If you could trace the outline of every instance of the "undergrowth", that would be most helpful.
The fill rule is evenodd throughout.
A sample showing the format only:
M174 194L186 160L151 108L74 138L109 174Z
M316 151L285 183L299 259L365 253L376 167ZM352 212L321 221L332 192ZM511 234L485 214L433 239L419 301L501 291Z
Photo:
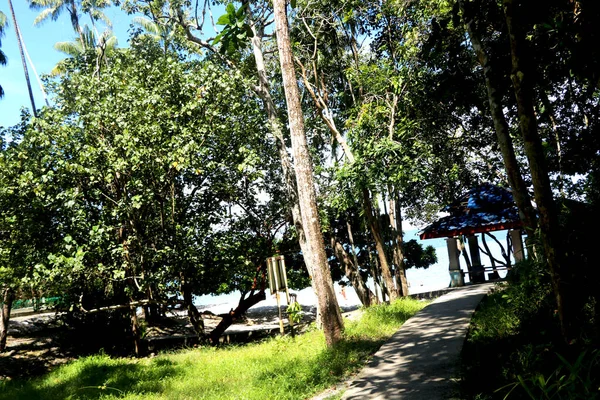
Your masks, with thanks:
M422 308L426 303L410 299L401 299L390 305L375 306L365 310L361 319L355 322L347 321L344 339L333 348L328 349L321 331L313 330L294 338L288 336L268 339L259 343L218 348L207 347L170 353L144 359L114 358L101 354L80 359L57 369L40 378L0 382L0 399L224 399L300 399L309 397L342 380L362 367L369 357L409 318Z
M514 269L507 285L502 287L483 301L473 317L470 330L462 353L462 396L466 399L600 399L600 354L598 350L597 323L593 318L595 305L591 300L586 305L589 318L582 322L578 338L573 343L565 344L562 338L549 276L541 263L527 262L519 265Z

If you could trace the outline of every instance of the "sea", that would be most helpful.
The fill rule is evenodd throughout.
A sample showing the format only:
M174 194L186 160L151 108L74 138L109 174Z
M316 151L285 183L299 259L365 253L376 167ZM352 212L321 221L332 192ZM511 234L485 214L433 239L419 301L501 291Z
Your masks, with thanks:
M431 246L435 249L438 261L433 265L425 269L411 268L406 271L410 294L414 294L438 290L449 287L450 281L448 252L445 238L420 240L418 228L404 231L404 241L414 239L424 246ZM229 294L195 296L194 303L202 310L209 310L216 314L225 313L236 307L240 297L240 292L227 293ZM336 281L334 287L339 305L343 307L359 306L360 302L353 288L349 285L343 289ZM299 303L306 306L314 306L317 302L313 289L309 287L301 290L291 290L295 294ZM486 242L493 257L499 260L504 260L499 246L492 238L487 238ZM255 307L276 306L277 301L274 295L267 295L267 299L254 306ZM492 233L506 250L506 239L508 231L498 231ZM485 254L481 253L481 261L484 266L492 266L490 260ZM466 272L467 268L464 260L461 255L460 260L461 269ZM375 290L372 279L367 282L371 290ZM501 278L506 277L506 271L498 271ZM285 296L281 296L281 304L286 304ZM479 236L479 246L483 248L480 234ZM468 274L465 274L465 282L469 283ZM511 263L515 259L511 257Z

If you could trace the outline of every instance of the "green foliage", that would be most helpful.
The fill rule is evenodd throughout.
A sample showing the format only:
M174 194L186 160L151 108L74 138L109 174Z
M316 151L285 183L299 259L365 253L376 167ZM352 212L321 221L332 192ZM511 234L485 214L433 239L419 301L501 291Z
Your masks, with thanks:
M0 155L0 232L5 236L0 244L0 280L18 289L28 287L47 291L46 295L60 294L63 309L73 312L149 298L162 302L182 292L185 285L194 295L260 289L261 283L259 268L266 256L273 253L274 238L285 217L281 211L280 181L271 144L266 140L259 106L248 94L248 81L238 73L227 71L207 61L189 60L177 53L166 51L150 38L138 37L133 40L131 48L114 52L100 74L83 54L65 64L66 71L51 84L56 106L47 110L33 125L24 124L14 129L11 143ZM104 317L89 317L101 325ZM85 331L99 337L99 329Z
M437 262L437 255L434 246L426 246L425 248L414 239L412 239L403 243L404 260L406 269L411 268L427 268Z
M298 302L294 302L287 307L286 311L289 317L290 321L294 323L295 324L299 323L302 319L302 313L301 315L302 310L301 306Z
M590 327L582 329L582 335L588 336L577 345L565 346L562 342L550 279L543 263L528 261L517 265L511 272L508 284L486 298L475 313L463 354L463 394L468 398L475 398L479 395L485 398L562 399L597 398L598 379L600 368L598 353L594 348L597 339L589 335Z
M135 399L181 399L185 398L204 399L291 399L308 398L356 372L381 345L407 319L423 307L427 303L403 298L392 305L383 305L365 309L362 318L357 322L346 321L346 337L332 349L327 347L322 333L314 329L300 336L269 339L261 343L220 348L203 348L162 355L149 359L136 360L121 358L110 358L104 355L87 357L58 368L43 377L26 381L0 381L0 399L28 398L47 399L77 398L82 399L112 398Z
M510 384L505 387L498 389L497 392L503 392L508 389L505 399L510 397L515 389L520 388L526 393L527 397L533 400L542 399L554 399L591 400L600 398L600 392L597 386L597 374L600 370L600 352L596 349L589 354L585 350L571 363L559 354L555 354L561 363L553 372L546 376L540 373L535 373L525 376L517 375L517 382Z
M221 15L215 24L224 26L220 33L216 36L212 43L214 45L221 43L220 53L226 53L230 56L247 46L248 39L253 38L253 33L251 28L247 21L246 9L249 5L244 5L236 10L233 2L226 5L226 14Z

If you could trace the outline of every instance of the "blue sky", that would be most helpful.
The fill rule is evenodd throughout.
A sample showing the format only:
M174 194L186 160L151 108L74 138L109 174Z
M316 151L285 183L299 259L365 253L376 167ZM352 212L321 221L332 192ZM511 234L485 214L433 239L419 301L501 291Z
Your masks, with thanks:
M33 22L40 11L36 10L30 10L26 0L12 0L20 29L28 51L37 71L41 75L49 73L59 60L64 59L65 55L53 49L55 42L74 40L75 34L67 15L63 15L56 21L49 20L41 25L33 26ZM8 63L5 67L0 66L0 85L4 88L5 95L0 101L0 126L12 126L19 122L21 107L31 108L23 71L14 28L8 6L6 2L1 2L0 10L6 14L9 25L2 40L2 50L8 58ZM114 7L105 11L113 24L113 30L119 41L119 47L126 47L128 32L131 18L119 9ZM28 66L34 92L36 107L41 108L44 103L43 97L30 66ZM90 22L84 19L81 24Z

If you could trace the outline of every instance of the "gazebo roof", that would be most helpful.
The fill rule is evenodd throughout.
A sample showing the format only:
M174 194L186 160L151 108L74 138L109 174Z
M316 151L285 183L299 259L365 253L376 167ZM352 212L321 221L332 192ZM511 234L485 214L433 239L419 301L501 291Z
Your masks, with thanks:
M523 224L519 217L517 208L514 203L511 191L491 184L484 184L470 190L453 203L442 210L451 214L442 218L423 229L420 234L421 239L449 237L501 230L521 228Z

